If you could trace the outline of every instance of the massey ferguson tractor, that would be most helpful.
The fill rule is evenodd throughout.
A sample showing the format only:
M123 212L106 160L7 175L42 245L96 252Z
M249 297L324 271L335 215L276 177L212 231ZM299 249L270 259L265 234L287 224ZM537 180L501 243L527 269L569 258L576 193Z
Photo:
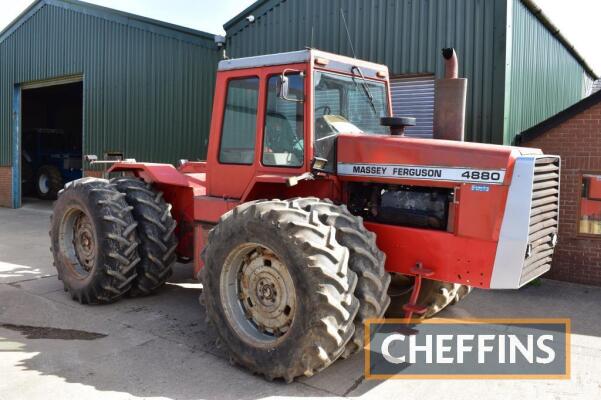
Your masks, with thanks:
M270 379L282 378L287 381L322 370L341 357L348 357L364 348L364 320L385 315L429 317L464 297L474 287L488 289L517 289L549 270L557 237L560 159L535 149L406 137L403 129L415 123L413 118L392 116L388 69L381 65L310 49L294 52L220 61L218 69L207 160L202 162L180 161L178 166L122 160L108 168L113 179L84 178L66 184L55 204L51 226L52 251L58 276L73 299L85 304L111 303L127 294L142 295L153 293L166 282L176 261L193 263L195 276L203 283L201 302L206 307L206 316L232 361Z

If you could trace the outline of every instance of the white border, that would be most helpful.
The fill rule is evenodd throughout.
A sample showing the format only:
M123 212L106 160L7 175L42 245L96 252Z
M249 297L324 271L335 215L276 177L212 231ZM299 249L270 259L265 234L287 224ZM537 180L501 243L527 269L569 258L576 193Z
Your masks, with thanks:
M531 206L532 201L533 183L536 156L521 156L516 159L513 174L504 212L490 284L490 289L519 289L528 241Z
M373 177L397 179L414 180L444 181L449 182L471 183L497 185L503 185L505 177L505 169L496 170L459 167L419 165L399 164L352 163L346 163L342 162L337 164L337 174L343 176L354 176ZM465 178L461 175L466 172L478 172L499 173L499 179L492 180L474 179ZM416 171L425 172L427 176L412 176L399 173L399 169L406 169ZM373 172L359 172L354 171L354 167L363 167L372 170ZM439 176L434 176L437 172Z

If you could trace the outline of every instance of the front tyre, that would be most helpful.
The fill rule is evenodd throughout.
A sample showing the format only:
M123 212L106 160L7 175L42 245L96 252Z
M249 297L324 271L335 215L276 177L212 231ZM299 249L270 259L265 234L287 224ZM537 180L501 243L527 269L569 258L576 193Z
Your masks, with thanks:
M348 268L349 250L337 242L335 229L321 222L316 212L305 211L296 202L275 200L246 203L225 214L210 234L207 246L202 255L205 265L202 271L203 297L209 320L215 327L219 338L229 351L232 361L244 366L253 372L265 375L268 379L283 378L288 382L301 375L310 376L328 366L341 355L354 332L353 321L360 305L353 293L358 280L356 274Z
M467 296L472 290L471 286L448 282L444 282L427 279L423 279L421 288L417 304L428 309L423 315L415 315L414 318L431 318L449 306L456 304ZM389 317L398 317L404 315L403 305L408 304L413 287L413 278L408 276L400 275L395 275L392 280L389 291L391 299L391 303L386 315Z
M385 271L385 254L377 247L375 234L369 231L364 227L362 218L351 214L345 205L337 205L326 199L310 198L299 198L295 200L307 211L314 211L318 213L319 219L327 225L334 227L336 231L336 238L339 243L348 248L350 255L349 268L357 274L358 280L355 295L361 304L355 320L355 332L352 339L348 342L342 357L347 358L363 349L364 343L364 331L366 320L383 317L390 303L390 299L388 295L388 289L390 281L390 274Z

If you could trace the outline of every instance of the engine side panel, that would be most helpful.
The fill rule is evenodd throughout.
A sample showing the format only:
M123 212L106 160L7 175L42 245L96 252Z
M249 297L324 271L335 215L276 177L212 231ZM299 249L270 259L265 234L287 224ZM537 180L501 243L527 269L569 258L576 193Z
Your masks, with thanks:
M378 245L387 255L386 267L390 271L409 275L412 267L419 262L434 272L432 279L460 283L483 288L518 288L548 270L556 238L558 188L554 176L558 174L558 158L551 156L543 156L539 150L501 146L372 135L339 135L337 175L343 183L345 200L351 212L363 217L368 228L377 234Z
M377 243L379 248L386 253L386 269L390 272L396 272L404 274L411 274L410 270L418 261L435 273L430 279L460 283L481 288L489 288L497 245L495 241L461 237L446 232L395 226L370 222L366 222L365 226L377 235Z
M369 134L341 134L338 138L338 163L353 163L362 162L380 164L393 164L423 166L434 166L454 168L463 167L484 170L503 170L507 168L508 160L526 152L541 154L539 150L495 145L441 140L421 139L397 136L389 136ZM503 183L507 183L507 176Z

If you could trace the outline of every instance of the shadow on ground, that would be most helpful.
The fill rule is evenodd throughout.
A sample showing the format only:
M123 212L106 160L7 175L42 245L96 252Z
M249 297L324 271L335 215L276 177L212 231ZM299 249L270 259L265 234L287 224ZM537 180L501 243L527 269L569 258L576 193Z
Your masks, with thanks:
M42 297L35 295L35 301L29 300L30 306L39 301L41 310L53 304L55 315L48 314L43 327L66 329L77 325L88 341L76 335L51 338L34 331L37 337L26 337L36 325L30 324L20 328L12 317L8 329L1 330L0 353L17 355L16 364L20 369L60 378L70 383L80 383L101 391L126 393L132 396L149 397L159 396L186 399L211 397L253 399L269 396L361 396L379 385L381 381L365 381L363 377L363 360L360 354L348 360L341 360L312 378L303 378L289 386L280 381L270 382L239 367L230 365L224 352L215 346L215 335L204 321L204 311L197 301L201 287L190 279L176 277L159 294L145 298L125 299L115 304L103 306L82 306L72 301L59 287ZM463 302L443 313L443 317L461 318L468 317L571 317L573 322L573 334L601 337L601 326L597 323L601 317L601 289L544 280L541 286L503 292L477 291ZM0 312L0 321L5 324L7 315ZM63 324L70 315L72 323ZM28 292L26 286L18 292Z
M182 399L204 398L237 399L254 399L269 396L344 396L353 391L353 396L365 393L378 385L377 381L363 382L363 359L360 354L348 360L340 360L326 370L311 378L304 378L289 385L279 381L269 382L260 376L254 376L241 367L230 365L224 351L216 346L216 337L206 324L204 310L197 302L202 287L190 279L179 277L175 277L156 295L144 298L126 298L114 304L101 306L83 306L71 300L54 277L41 280L55 289L41 296L28 292L29 286L24 284L13 295L19 298L28 297L29 306L43 312L45 317L41 318L34 313L25 318L15 318L20 310L0 312L0 359L10 360L24 373L30 372L92 387L96 390L126 393L131 396L148 397L157 396Z

